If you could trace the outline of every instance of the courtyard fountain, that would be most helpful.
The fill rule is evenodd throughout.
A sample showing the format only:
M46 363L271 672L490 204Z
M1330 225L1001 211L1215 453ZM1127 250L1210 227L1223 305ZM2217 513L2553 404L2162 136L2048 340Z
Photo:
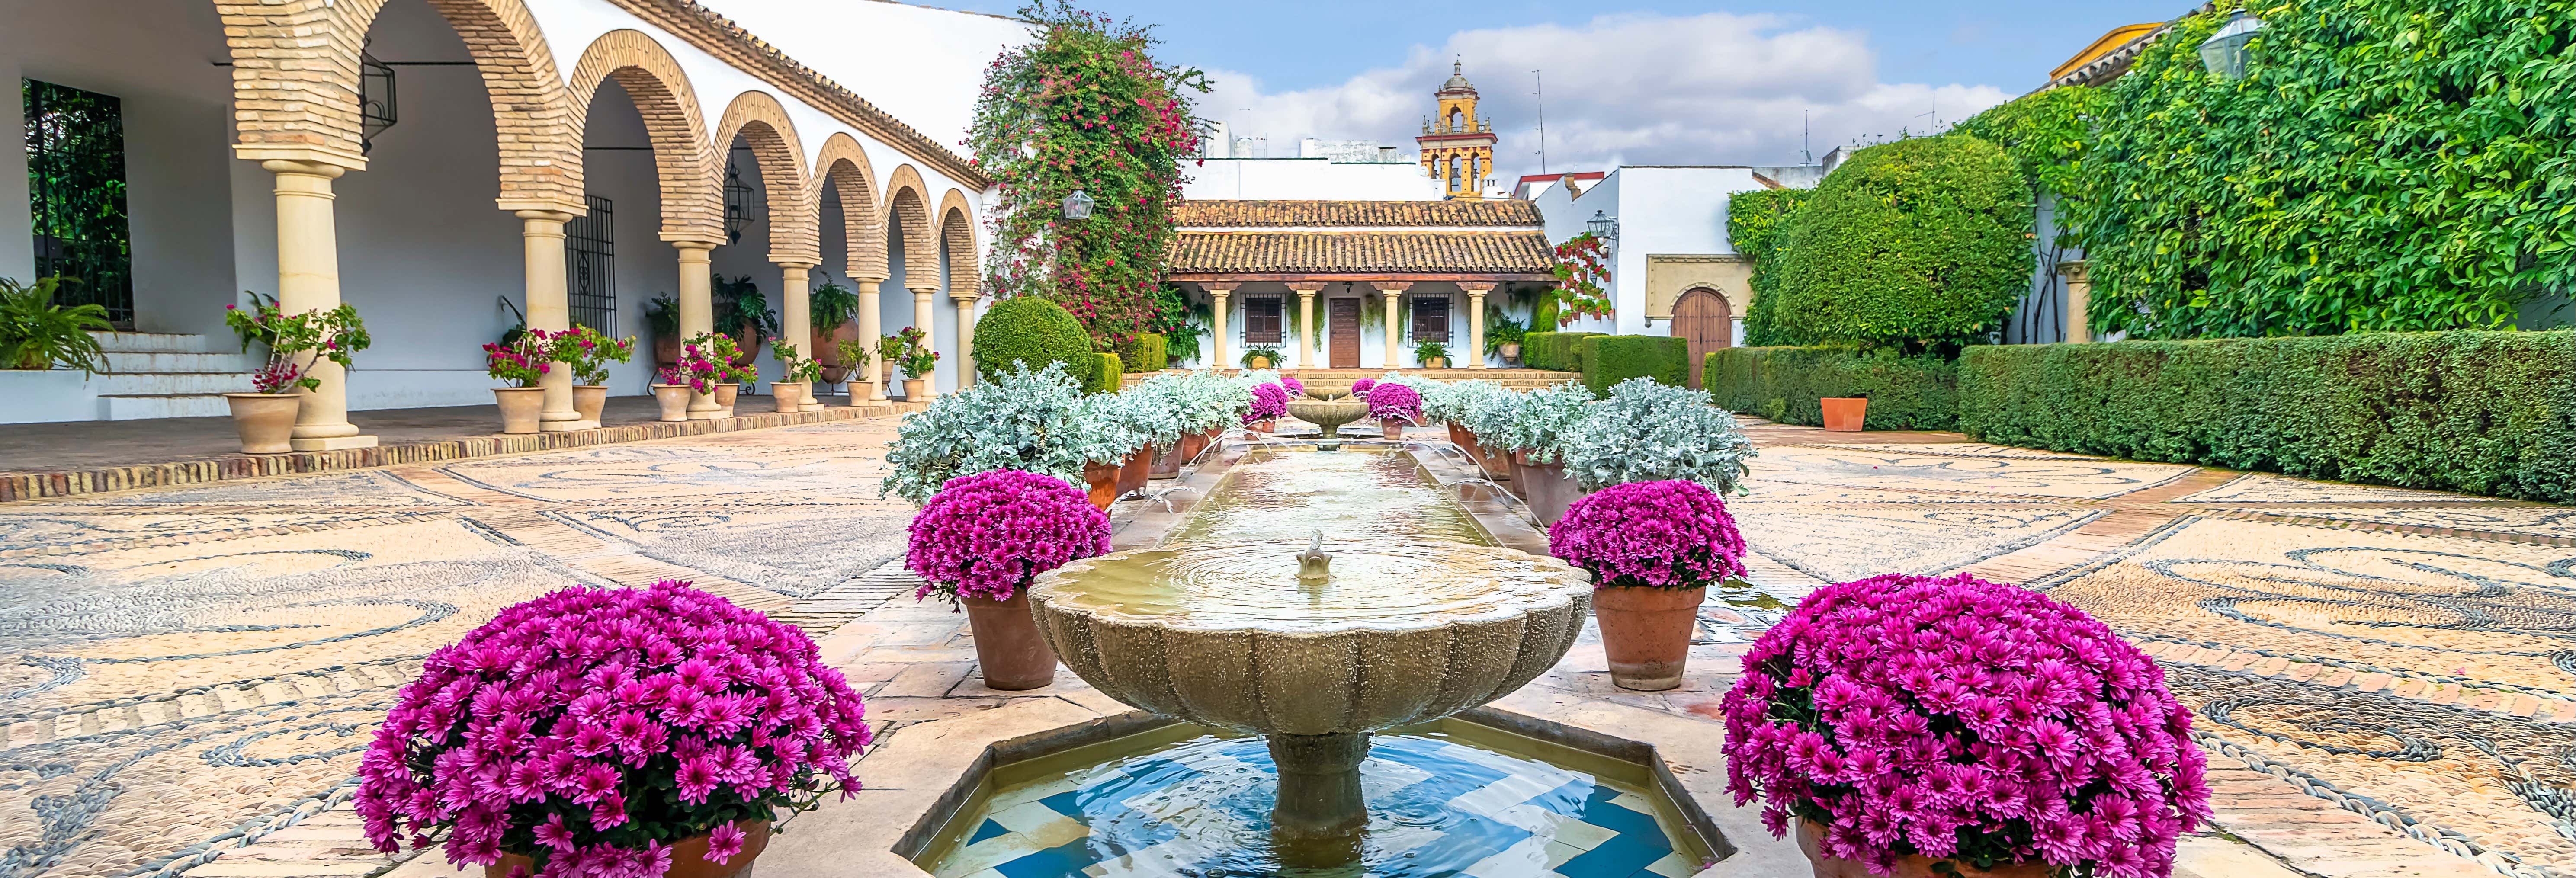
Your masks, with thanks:
M1230 485L1192 513L1160 547L1076 561L1040 577L1030 592L1039 627L1066 665L1101 692L1142 710L1211 728L1264 736L1279 782L1270 820L1271 847L1283 866L1326 869L1359 861L1370 816L1364 801L1362 770L1373 733L1432 722L1507 695L1555 665L1575 641L1589 610L1589 576L1556 559L1495 546L1469 515L1435 491L1369 482L1370 468L1414 467L1408 455L1386 453L1318 455L1288 451L1274 456L1314 465L1258 485ZM1348 420L1337 407L1315 420L1327 433Z
M1293 400L1288 403L1289 414L1319 427L1320 438L1316 443L1317 451L1336 451L1340 445L1338 430L1341 426L1365 418L1368 413L1366 404L1351 397L1349 384L1327 385L1319 382L1308 386L1304 392L1307 399Z

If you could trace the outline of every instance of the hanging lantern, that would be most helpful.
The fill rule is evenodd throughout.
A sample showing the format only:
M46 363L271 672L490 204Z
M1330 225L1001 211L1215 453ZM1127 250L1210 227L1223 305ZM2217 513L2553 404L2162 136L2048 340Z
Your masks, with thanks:
M392 67L378 59L362 46L359 106L362 154L370 152L377 136L398 122L395 73Z
M2240 8L2197 50L2205 66L2210 73L2225 79L2240 79L2246 74L2248 45L2253 38L2264 26L2264 22Z
M755 196L755 190L740 178L737 168L729 159L723 189L725 209L724 225L730 243L739 243L744 230L762 219L761 206Z
M1092 215L1096 201L1083 190L1076 189L1062 201L1062 213L1066 219L1076 221L1087 220Z
M1603 210L1596 210L1595 216L1587 222L1587 229L1594 236L1606 242L1611 241L1616 241L1618 237L1618 221L1614 218L1608 218Z

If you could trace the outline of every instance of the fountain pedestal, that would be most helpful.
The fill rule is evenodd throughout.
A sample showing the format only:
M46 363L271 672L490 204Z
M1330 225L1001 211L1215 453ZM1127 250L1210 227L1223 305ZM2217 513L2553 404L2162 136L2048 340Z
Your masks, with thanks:
M1368 817L1364 803L1359 768L1368 753L1368 734L1343 732L1319 735L1274 734L1265 739L1278 771L1279 788L1273 815L1273 836L1291 846L1316 839L1355 835L1367 825Z

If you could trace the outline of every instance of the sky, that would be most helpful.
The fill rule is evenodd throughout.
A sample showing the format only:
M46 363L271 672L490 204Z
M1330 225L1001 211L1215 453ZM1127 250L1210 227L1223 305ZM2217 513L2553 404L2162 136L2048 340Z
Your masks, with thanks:
M1349 0L1211 3L1204 0L1090 0L1079 5L1155 25L1162 61L1206 69L1216 89L1198 100L1200 116L1229 123L1236 136L1266 136L1270 156L1293 156L1300 137L1373 139L1411 149L1435 90L1461 60L1499 137L1495 159L1504 179L1540 171L1537 83L1544 82L1546 169L1601 170L1620 164L1792 165L1844 143L1936 129L2042 85L2049 70L2114 26L2175 18L2198 5L2184 0L1913 0L1757 0L1728 3L1566 3ZM1009 14L1017 0L932 0L945 8Z

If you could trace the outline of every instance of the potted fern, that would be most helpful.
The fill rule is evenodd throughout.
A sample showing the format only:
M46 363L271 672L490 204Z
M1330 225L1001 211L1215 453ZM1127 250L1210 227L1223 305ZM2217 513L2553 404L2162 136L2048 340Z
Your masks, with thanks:
M1423 368L1434 369L1449 368L1448 352L1445 344L1437 341L1423 341L1416 344L1414 349L1418 361Z
M63 306L52 302L60 284L71 279L50 275L29 285L7 278L0 278L0 368L27 370L48 370L59 364L79 369L90 376L106 370L105 357L98 343L89 333L113 330L102 305L90 304Z

